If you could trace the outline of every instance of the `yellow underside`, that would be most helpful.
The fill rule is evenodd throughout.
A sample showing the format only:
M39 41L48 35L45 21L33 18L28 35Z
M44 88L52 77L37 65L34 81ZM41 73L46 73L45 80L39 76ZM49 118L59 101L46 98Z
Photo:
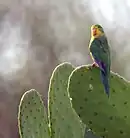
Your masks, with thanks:
M94 39L93 35L90 40L89 47L89 51L90 51L90 47L92 42ZM90 55L93 61L95 62L94 58L93 57L91 51L90 54Z

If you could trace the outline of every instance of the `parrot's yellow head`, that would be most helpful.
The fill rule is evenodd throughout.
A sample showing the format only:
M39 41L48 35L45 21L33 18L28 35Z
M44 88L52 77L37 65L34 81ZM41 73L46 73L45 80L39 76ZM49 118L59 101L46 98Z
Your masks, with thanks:
M102 27L100 26L102 25L96 24L94 25L92 25L91 28L91 36L95 38L99 37L103 35L104 35L104 31Z

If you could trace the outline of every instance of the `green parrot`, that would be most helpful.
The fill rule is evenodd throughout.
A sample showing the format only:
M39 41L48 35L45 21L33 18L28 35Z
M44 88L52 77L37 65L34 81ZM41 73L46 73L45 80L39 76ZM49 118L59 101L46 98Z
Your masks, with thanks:
M105 33L103 29L100 24L94 24L96 25L92 25L91 30L91 39L89 44L89 48L90 54L94 62L92 66L98 66L100 69L101 78L105 91L109 98L110 90L110 84L109 80L110 74L111 61L110 54L110 47L108 43L107 38L105 35Z

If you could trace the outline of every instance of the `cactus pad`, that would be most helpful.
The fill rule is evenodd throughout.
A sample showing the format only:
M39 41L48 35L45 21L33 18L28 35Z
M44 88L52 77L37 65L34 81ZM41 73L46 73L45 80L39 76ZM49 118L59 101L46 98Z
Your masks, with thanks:
M104 88L101 82L99 68L95 67L91 68L88 64L88 66L82 66L75 69L71 74L69 80L69 85L68 89L70 94L70 96L72 99L72 104L74 108L85 124L95 132L97 136L100 136L104 138L129 138L130 136L130 83L118 75L112 72L111 71L110 84L110 95L109 99L104 91Z
M85 129L85 125L83 124L73 108L72 107L70 100L70 98L68 94L67 89L68 80L69 76L74 69L74 68L71 64L67 63L63 63L63 64L58 65L55 69L53 73L50 81L49 92L49 117L51 129L52 135L53 138L83 138L84 136Z
M40 95L39 94L39 93L32 89L32 90L25 92L25 93L22 97L20 102L18 116L18 121L20 137L23 138L50 138L49 133L48 121L45 109Z

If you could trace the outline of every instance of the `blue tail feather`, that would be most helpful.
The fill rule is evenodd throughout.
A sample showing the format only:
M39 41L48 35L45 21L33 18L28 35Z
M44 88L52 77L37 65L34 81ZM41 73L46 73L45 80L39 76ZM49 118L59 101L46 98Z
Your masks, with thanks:
M96 61L96 62L99 66L100 70L101 79L104 86L105 91L109 98L110 89L109 85L109 81L107 69L105 65L104 64L104 63Z
M101 71L101 76L102 82L104 86L105 91L109 98L109 90L110 92L109 86L109 82L107 74L105 74L101 69L100 73Z

